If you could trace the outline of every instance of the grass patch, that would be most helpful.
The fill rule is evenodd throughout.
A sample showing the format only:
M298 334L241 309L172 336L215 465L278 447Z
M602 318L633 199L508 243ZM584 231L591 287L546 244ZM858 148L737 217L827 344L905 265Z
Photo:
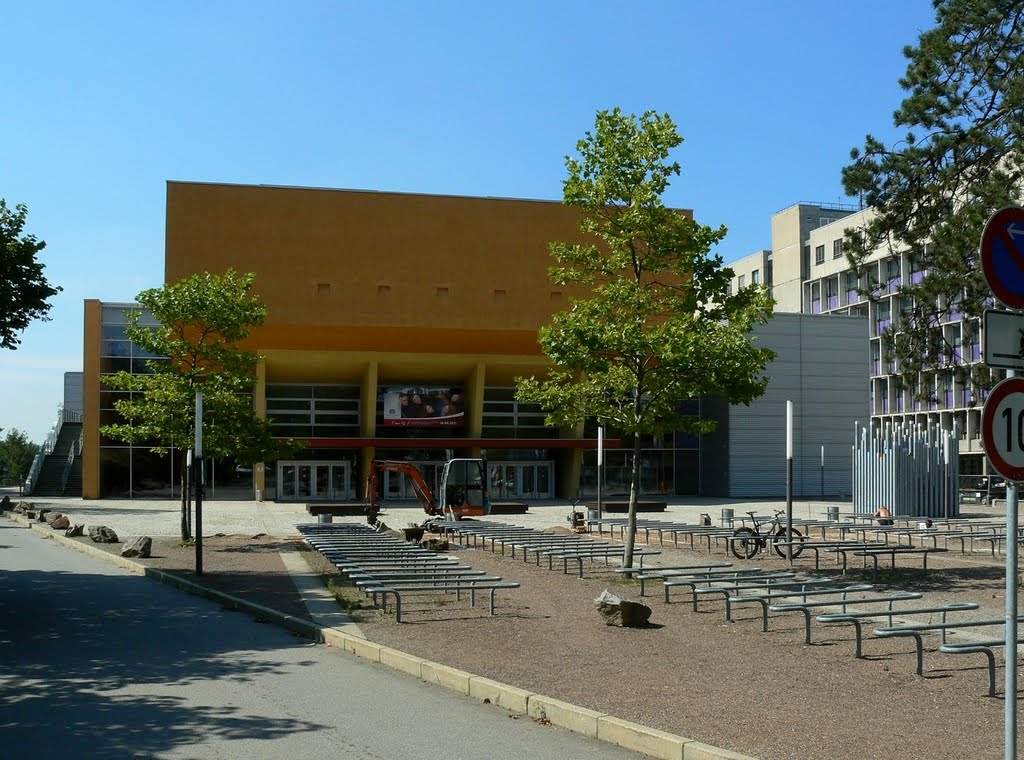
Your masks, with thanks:
M327 589L334 597L340 606L346 610L350 615L357 610L370 609L370 605L360 596L361 592L353 585L346 582L338 569L322 555L307 546L302 546L299 552L311 569L321 580Z
M350 596L354 593L359 593L353 586L340 584L336 578L320 576L325 581L327 588L339 604L350 614L358 610L366 609L367 607L361 598Z

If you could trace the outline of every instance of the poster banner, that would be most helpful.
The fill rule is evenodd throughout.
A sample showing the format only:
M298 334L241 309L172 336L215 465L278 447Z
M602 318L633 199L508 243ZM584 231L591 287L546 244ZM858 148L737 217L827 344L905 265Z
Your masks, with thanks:
M390 387L384 390L383 425L394 427L455 427L464 425L464 398L461 387Z

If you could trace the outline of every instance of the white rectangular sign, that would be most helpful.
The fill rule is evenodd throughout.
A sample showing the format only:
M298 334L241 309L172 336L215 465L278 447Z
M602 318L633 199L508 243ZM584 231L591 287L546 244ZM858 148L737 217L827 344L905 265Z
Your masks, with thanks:
M1024 369L1024 314L987 309L984 313L982 337L984 363L990 367L1018 370Z

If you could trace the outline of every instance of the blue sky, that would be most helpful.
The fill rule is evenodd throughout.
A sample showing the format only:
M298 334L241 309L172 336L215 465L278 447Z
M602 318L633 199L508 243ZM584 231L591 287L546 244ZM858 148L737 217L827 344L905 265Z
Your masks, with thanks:
M0 63L5 88L0 105L0 198L29 206L28 231L48 243L40 257L51 282L65 288L53 301L52 320L26 329L18 351L0 351L0 428L21 430L40 443L55 420L65 371L81 370L83 300L131 301L141 289L162 285L165 187L168 180L311 186L441 194L560 199L565 158L593 123L596 110L617 106L636 114L651 109L672 114L685 141L674 156L684 169L664 197L669 205L694 209L697 220L731 230L717 251L728 262L770 245L770 216L798 201L844 202L839 171L867 132L892 139L891 115L901 100L902 50L934 23L930 0L643 2L364 2L60 2L5 3Z

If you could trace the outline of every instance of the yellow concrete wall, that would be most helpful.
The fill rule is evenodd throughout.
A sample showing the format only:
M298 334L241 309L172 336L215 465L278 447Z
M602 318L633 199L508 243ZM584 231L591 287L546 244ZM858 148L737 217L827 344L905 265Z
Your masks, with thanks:
M84 303L83 388L83 426L82 483L83 499L99 499L100 479L99 441L100 405L100 346L101 302L96 299L87 299Z
M169 283L199 271L223 272L228 268L257 273L256 288L270 309L267 324L258 337L260 346L338 350L396 350L476 352L488 346L494 352L494 331L506 334L509 353L538 353L535 330L565 305L567 293L547 278L551 240L579 240L578 213L559 202L403 194L357 191L169 182L168 186L165 279Z

